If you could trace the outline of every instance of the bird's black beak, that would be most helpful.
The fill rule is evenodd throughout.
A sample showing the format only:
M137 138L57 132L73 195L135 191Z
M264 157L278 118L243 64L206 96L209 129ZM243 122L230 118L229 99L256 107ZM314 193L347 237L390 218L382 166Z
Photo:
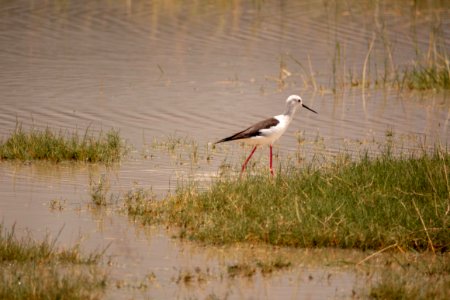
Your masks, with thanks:
M318 113L304 104L302 104L302 108L303 107L309 110L314 113L318 114Z

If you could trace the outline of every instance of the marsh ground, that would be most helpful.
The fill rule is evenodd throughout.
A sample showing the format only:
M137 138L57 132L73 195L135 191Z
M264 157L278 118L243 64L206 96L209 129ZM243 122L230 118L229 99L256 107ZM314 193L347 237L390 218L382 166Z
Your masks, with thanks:
M298 297L323 298L348 298L366 288L378 277L354 266L370 254L332 249L256 249L252 246L208 247L172 238L176 233L164 228L142 226L116 210L122 196L135 187L150 189L160 200L184 181L197 180L207 186L211 178L237 170L248 149L232 144L213 149L208 144L260 119L282 112L285 98L292 93L300 94L307 105L319 112L318 116L301 112L276 147L276 167L287 163L301 167L305 162L337 157L345 151L356 157L361 148L369 148L372 155L380 151L379 142L393 136L396 148L406 152L416 150L423 145L448 144L450 109L447 89L433 85L425 91L413 89L402 76L404 68L422 65L448 70L449 10L445 2L383 1L291 1L198 2L162 1L42 1L14 0L0 3L1 48L0 97L0 139L6 139L20 121L26 130L47 128L83 134L87 128L95 133L115 128L132 148L124 160L115 165L0 161L0 214L6 228L15 223L18 235L31 231L34 239L58 236L58 244L68 247L80 242L86 252L107 248L112 264L108 270L112 284L107 285L107 298L140 297L169 298L247 298L256 294L261 298ZM369 259L368 269L390 264L405 270L397 252ZM269 267L259 261L280 252L280 267L286 259L293 265L263 276L262 271ZM108 205L95 205L92 201L93 188L104 177ZM268 150L260 149L251 168L257 171L267 164ZM433 268L431 273L441 275L449 272ZM445 84L445 72L437 76Z

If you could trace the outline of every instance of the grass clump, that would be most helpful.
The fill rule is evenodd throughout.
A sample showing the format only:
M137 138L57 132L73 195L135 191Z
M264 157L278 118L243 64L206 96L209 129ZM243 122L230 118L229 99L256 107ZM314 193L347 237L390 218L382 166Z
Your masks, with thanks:
M109 163L119 161L124 152L124 146L119 136L118 131L110 130L106 134L101 133L96 137L86 130L85 134L81 137L75 133L66 135L61 132L58 133L48 128L44 130L39 130L33 129L26 133L19 124L10 137L4 141L0 141L0 159L7 160L15 159L24 161L33 160L47 160L55 162L66 161L96 162Z
M106 177L105 175L101 175L98 180L94 180L92 177L90 180L90 192L92 203L97 207L103 207L107 205L108 203L108 193L110 186L109 187L109 182Z
M450 70L447 61L447 65L433 65L429 66L419 65L408 68L403 72L403 81L409 89L421 90L442 89L450 89Z
M60 250L55 248L55 241L45 240L41 242L34 241L29 237L19 239L15 237L14 227L10 230L5 229L0 223L0 299L98 299L106 286L106 276L98 270L97 265L102 255L97 253L85 256L80 253L79 246Z
M329 167L316 167L310 165L302 169L287 169L273 178L266 174L250 176L241 180L223 179L217 181L206 191L193 184L178 188L175 194L160 203L146 203L145 209L137 212L143 219L153 221L158 220L181 228L181 236L212 244L223 244L239 242L267 243L272 245L302 247L331 247L364 249L382 249L393 245L397 248L448 252L450 241L449 229L450 191L450 153L441 149L415 156L395 156L387 148L379 157L371 158L366 154L358 161L340 160Z

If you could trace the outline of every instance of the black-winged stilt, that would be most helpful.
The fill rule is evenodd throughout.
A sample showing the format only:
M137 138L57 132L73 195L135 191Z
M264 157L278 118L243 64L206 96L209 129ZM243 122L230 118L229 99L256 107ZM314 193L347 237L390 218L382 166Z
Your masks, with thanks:
M286 109L284 113L259 122L251 126L246 129L226 138L219 140L215 144L229 141L240 140L249 144L255 145L252 151L242 166L241 175L244 171L248 162L259 145L263 145L270 144L270 171L273 176L272 159L272 144L283 135L290 123L298 107L303 107L317 114L317 112L303 104L300 96L296 95L290 95L286 101Z

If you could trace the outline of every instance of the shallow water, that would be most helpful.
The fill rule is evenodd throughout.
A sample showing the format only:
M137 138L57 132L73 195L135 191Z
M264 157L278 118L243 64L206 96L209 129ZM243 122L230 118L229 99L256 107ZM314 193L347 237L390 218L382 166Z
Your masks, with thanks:
M331 156L352 144L361 144L385 137L387 131L392 131L411 148L417 147L419 141L448 143L450 108L447 92L418 93L390 88L365 89L342 86L343 78L352 73L361 74L373 32L377 35L368 70L370 79L390 61L399 67L416 59L416 50L427 52L433 27L439 29L442 46L448 49L450 38L450 11L443 3L414 5L407 1L380 1L378 9L369 1L338 2L298 1L187 2L180 1L46 1L16 0L0 2L0 138L5 139L20 121L25 129L47 127L69 131L90 129L94 132L116 128L133 148L122 164L108 168L96 165L0 162L0 214L5 225L15 224L19 230L29 229L36 238L61 233L57 240L63 245L80 241L87 249L101 249L110 244L107 253L112 256L111 272L117 281L125 275L125 285L139 281L154 271L157 280L142 290L135 287L110 288L108 297L149 295L156 298L201 298L211 294L234 298L348 298L358 281L355 273L316 266L307 272L299 268L267 277L256 276L249 281L220 278L221 270L231 262L213 250L170 239L170 234L161 229L143 230L113 210L90 209L89 182L105 174L110 185L110 194L121 195L136 185L152 189L160 197L175 187L178 181L190 178L208 179L216 175L222 165L238 165L247 152L237 145L222 145L213 150L207 145L263 118L282 113L286 96L299 93L307 105L318 111L318 116L304 110L299 112L285 135L277 142L275 163L283 164L298 148L298 131L306 139L301 152L306 156L313 150ZM197 284L190 288L173 280L183 269L215 269L214 274L201 287ZM328 272L337 272L332 281L307 279L310 273L319 278ZM51 209L49 203L55 199L63 203L63 211ZM267 149L257 153L267 162ZM174 151L168 150L170 142L177 144ZM313 142L320 136L320 146Z

